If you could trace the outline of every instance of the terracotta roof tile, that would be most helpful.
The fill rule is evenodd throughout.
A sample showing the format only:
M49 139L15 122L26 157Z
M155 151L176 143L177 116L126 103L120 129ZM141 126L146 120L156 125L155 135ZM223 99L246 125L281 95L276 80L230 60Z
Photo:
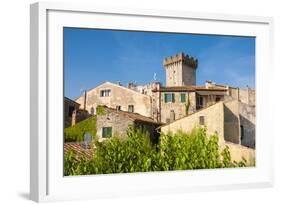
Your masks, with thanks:
M84 157L89 160L92 159L93 155L93 147L91 146L88 148L84 148L82 144L84 142L78 143L80 142L68 142L64 143L64 154L65 154L70 151L73 151L75 155L75 159L79 161L80 160Z

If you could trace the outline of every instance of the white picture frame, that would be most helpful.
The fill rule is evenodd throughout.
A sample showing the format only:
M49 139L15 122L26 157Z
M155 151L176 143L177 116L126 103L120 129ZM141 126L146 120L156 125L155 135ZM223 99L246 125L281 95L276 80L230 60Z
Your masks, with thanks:
M113 8L98 8L94 5L63 3L53 3L40 2L31 5L30 26L30 52L31 56L30 113L31 118L30 139L30 198L36 202L57 200L90 199L108 197L197 191L261 187L268 187L273 185L273 136L268 132L272 118L271 113L265 109L273 104L269 99L273 84L270 80L273 76L272 56L273 34L273 18L267 17L245 16L175 11L165 11ZM106 175L71 177L63 177L63 138L62 133L63 125L62 120L63 114L63 76L62 43L63 39L62 30L63 26L74 27L99 28L133 30L180 32L211 34L256 36L256 87L257 91L256 154L256 167L239 169L224 169L185 171L162 172Z

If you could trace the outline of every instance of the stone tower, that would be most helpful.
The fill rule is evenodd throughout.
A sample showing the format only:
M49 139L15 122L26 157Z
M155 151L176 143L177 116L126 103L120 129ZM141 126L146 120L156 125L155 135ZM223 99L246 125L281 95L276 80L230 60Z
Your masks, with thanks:
M174 56L168 57L164 59L163 64L166 71L166 86L178 86L191 85L195 85L196 83L196 71L198 63L198 60L183 53L179 53Z

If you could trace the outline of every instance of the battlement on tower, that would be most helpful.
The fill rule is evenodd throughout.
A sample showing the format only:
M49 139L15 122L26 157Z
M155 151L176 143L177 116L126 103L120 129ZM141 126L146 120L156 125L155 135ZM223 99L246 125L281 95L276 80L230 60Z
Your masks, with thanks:
M164 67L165 67L169 65L182 62L182 63L187 65L195 69L197 68L198 64L198 60L190 56L186 55L182 52L173 56L167 57L163 60L163 63Z

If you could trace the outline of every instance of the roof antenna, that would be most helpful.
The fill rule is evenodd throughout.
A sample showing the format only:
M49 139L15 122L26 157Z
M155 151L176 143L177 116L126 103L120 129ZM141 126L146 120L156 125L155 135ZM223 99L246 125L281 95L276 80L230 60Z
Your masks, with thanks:
M80 91L79 89L80 93L83 93L85 91L84 86L83 84L80 84Z
M157 76L156 72L154 72L154 75L153 78L155 82L157 80Z

